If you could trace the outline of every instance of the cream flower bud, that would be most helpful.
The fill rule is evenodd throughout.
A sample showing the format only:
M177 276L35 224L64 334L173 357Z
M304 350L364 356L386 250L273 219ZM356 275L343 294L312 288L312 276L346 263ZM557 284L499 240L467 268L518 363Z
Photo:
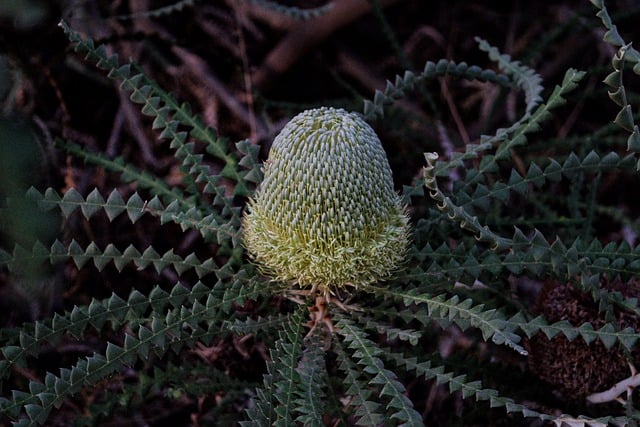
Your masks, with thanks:
M409 240L409 226L406 211L393 187L391 170L381 142L371 127L360 116L340 109L321 108L302 112L291 120L275 139L264 167L264 179L247 208L244 218L244 243L251 257L263 272L276 280L314 288L325 294L346 286L356 287L389 278L405 258Z

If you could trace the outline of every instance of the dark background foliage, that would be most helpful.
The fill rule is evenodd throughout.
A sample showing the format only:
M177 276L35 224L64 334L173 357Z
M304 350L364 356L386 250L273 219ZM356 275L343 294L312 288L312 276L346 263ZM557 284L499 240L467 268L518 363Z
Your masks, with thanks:
M493 66L474 40L477 35L540 73L547 91L560 81L567 67L592 71L567 103L529 143L556 141L557 146L540 146L540 155L553 156L555 148L578 145L615 118L616 106L608 101L601 79L606 75L614 49L601 41L604 32L588 1L534 2L383 0L340 0L330 9L324 9L325 1L283 1L269 5L256 1L90 0L0 1L0 192L3 196L23 192L31 185L62 190L73 186L85 195L94 187L131 194L137 189L96 167L85 167L81 160L61 155L52 145L55 137L68 138L92 150L118 157L176 184L181 174L169 148L157 139L150 122L115 85L73 53L57 22L64 18L74 30L103 44L124 61L133 60L177 99L186 102L231 143L248 137L266 152L273 137L292 115L308 107L329 105L362 112L362 103L396 74L408 69L421 70L425 62L444 58L485 67ZM481 135L513 121L522 110L521 99L488 83L470 83L440 77L400 102L384 121L373 122L387 150L399 190L420 174L426 151L451 152L478 140ZM144 292L157 283L170 286L178 280L169 270L157 274L128 267L122 275L111 265L100 273L69 264L52 271L25 265L26 275L17 278L0 271L0 326L12 326L115 293L126 295L134 288ZM153 245L158 251L173 249L184 256L200 244L195 232L182 233L177 226L163 226L145 217L133 227L126 220L88 222L75 216L62 226L54 216L16 215L0 237L5 248L12 241L50 240L56 236L72 236L81 243ZM181 425L201 423L222 397L207 395L203 385L200 400L190 397L176 384L137 403L135 414L116 415L102 425ZM260 381L267 352L258 340L226 340L184 355L186 361L198 358L248 381ZM24 377L37 378L70 363L75 357L104 349L102 338L88 336L67 346L50 349ZM602 182L597 198L637 218L637 178L615 173ZM143 382L134 368L71 401L54 417L53 425L64 425L110 389ZM461 403L428 384L416 384L409 390L435 418L450 423L450 412ZM640 40L637 28L640 2L630 0L607 3L625 40ZM596 221L594 233L604 241L635 240L635 230L609 221ZM441 337L441 346L466 347L464 334ZM303 10L319 11L319 17L301 18ZM51 284L45 288L27 283L44 280ZM416 201L415 214L425 207ZM567 135L585 135L581 141ZM514 386L523 379L511 377ZM444 359L452 354L442 349ZM247 312L261 308L246 306ZM633 95L634 81L628 87Z

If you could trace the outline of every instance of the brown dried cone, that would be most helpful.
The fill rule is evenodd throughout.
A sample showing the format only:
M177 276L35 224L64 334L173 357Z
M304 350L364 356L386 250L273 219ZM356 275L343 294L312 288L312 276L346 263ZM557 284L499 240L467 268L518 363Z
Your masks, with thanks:
M549 340L543 333L539 333L528 341L527 345L529 366L535 374L553 386L563 400L582 402L591 394L607 390L620 381L630 376L631 371L623 350L617 344L608 350L598 338L588 345L580 336L570 341L561 333ZM576 327L588 321L597 330L605 324L604 313L599 313L597 305L589 295L570 284L549 281L545 285L534 307L535 311L542 314L549 323L565 320ZM611 291L618 291L628 298L640 296L640 282L634 279L625 283L618 279L611 281L603 280L600 286ZM639 331L640 319L627 312L615 311L620 328L631 327ZM636 348L632 355L634 365L640 368L640 353Z

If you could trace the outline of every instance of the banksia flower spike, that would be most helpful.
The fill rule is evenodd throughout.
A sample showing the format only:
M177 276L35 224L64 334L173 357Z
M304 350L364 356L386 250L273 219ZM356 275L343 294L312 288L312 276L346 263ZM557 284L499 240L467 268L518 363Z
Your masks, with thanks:
M371 127L357 114L334 108L320 108L303 112L292 119L275 139L264 167L264 179L248 206L244 219L244 243L251 257L263 272L276 280L298 285L327 296L347 286L358 287L388 278L404 259L409 241L409 226L406 211L393 187L392 175L386 155L379 139Z

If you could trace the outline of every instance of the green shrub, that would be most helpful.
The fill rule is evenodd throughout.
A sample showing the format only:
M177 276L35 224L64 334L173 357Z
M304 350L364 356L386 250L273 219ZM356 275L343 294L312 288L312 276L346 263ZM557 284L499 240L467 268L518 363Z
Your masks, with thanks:
M133 366L139 373L135 382L123 381L117 391L92 404L86 419L77 419L77 425L96 423L117 409L124 410L161 394L173 399L205 395L221 396L211 415L211 425L243 420L242 425L421 425L425 423L409 384L436 384L477 404L481 414L496 413L513 423L523 418L575 425L634 424L638 418L631 396L624 396L624 411L604 405L590 419L585 400L609 402L619 394L598 395L626 377L635 386L635 371L627 372L626 362L636 360L638 302L635 279L640 271L639 249L626 243L604 242L593 233L595 215L605 215L639 229L624 213L597 203L595 193L605 175L638 172L640 139L622 75L640 69L640 54L620 37L602 2L594 1L606 30L605 40L618 49L605 83L611 87L610 96L621 108L614 122L628 132L626 149L604 144L567 145L546 158L543 149L527 142L533 133L540 132L586 75L571 68L547 97L537 73L478 38L478 45L497 66L497 71L445 60L427 63L421 72L406 72L364 104L363 118L376 123L393 114L394 102L431 79L445 76L488 83L523 94L524 107L518 120L458 152L424 154L424 174L412 183L405 183L401 199L412 207L412 243L404 266L391 280L335 289L323 296L259 275L243 248L243 208L263 178L258 147L247 140L230 144L133 64L120 65L117 58L62 24L76 51L108 73L153 122L152 126L173 151L184 173L182 185L176 187L119 159L92 152L70 141L57 141L59 149L121 175L124 182L135 184L138 191L125 197L116 189L105 195L96 189L84 196L72 188L61 195L51 187L42 193L31 187L26 196L42 210L59 210L66 219L78 214L88 221L100 213L112 222L126 217L132 224L148 216L198 232L208 251L206 256L148 247L82 244L72 238L0 252L0 262L11 271L21 266L71 261L78 269L136 269L174 270L180 280L171 288L158 287L90 301L51 318L1 330L0 379L17 384L32 360L48 348L87 336L97 336L105 343L103 351L71 361L56 372L46 372L43 382L22 379L22 388L0 398L1 414L19 426L46 424L53 411L87 388L96 388ZM256 339L270 350L261 384L196 359L182 360L184 354L201 352L210 344L239 339ZM433 335L464 330L472 340L467 348L448 358L441 357ZM543 392L545 385L524 367L529 357L535 374L566 391L563 413L578 408L574 415L558 415ZM548 307L533 306L514 284L533 279L547 282ZM610 374L592 388L572 388L567 379L582 362L589 369ZM492 361L491 354L510 351L519 362L502 366ZM537 363L549 349L562 350L554 366ZM568 314L552 315L570 306L584 313L577 324ZM210 168L210 158L224 167Z

